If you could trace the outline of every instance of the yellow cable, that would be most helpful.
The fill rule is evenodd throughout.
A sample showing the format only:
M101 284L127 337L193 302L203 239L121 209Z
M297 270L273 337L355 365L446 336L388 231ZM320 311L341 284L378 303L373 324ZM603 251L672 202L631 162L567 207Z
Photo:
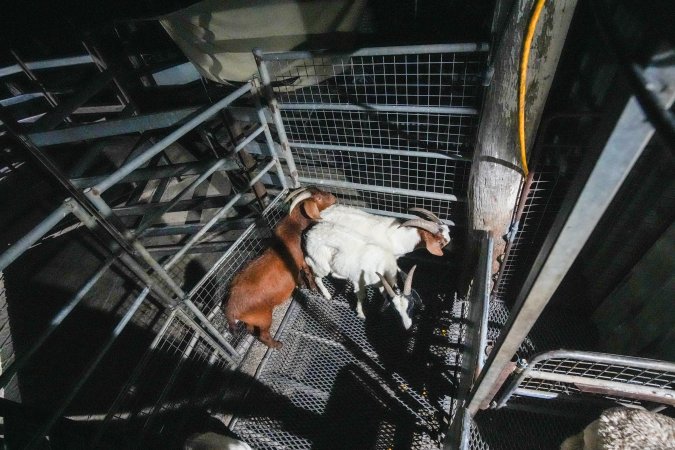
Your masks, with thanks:
M520 148L520 154L524 175L526 178L529 172L527 164L525 134L525 108L526 86L527 69L529 60L530 49L534 34L545 0L537 0L536 4L528 25L521 56L519 75L518 106L518 128Z

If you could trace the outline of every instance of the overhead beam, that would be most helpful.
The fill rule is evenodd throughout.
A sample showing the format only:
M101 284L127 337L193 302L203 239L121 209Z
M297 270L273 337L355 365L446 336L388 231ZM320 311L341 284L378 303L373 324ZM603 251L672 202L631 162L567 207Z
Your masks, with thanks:
M95 123L69 127L57 130L27 133L34 144L41 147L121 135L136 133L175 126L188 116L196 111L199 107L191 107L182 109L153 113L122 119L109 120ZM233 107L227 110L236 120L247 122L258 122L258 116L255 108ZM265 116L269 124L273 120L265 109Z

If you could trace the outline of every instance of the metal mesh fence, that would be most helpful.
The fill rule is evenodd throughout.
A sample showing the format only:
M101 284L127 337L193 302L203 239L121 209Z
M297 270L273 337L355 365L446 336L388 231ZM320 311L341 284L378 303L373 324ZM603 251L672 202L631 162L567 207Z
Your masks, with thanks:
M225 297L229 282L233 275L242 268L245 263L257 256L267 248L271 234L269 230L273 228L281 217L285 214L281 200L285 194L285 190L276 196L263 213L259 223L249 226L237 240L222 256L197 286L190 292L190 298L219 331L225 333L227 326L224 316L220 308L220 304ZM235 348L245 340L244 329L240 328L238 332L231 336L231 343Z
M295 148L293 152L300 176L322 180L346 181L352 183L419 191L430 193L461 195L466 194L470 168L470 162L427 157L413 154L388 154L382 151L364 152L354 152L349 149Z
M377 149L404 150L424 152L437 152L445 155L471 157L477 124L477 116L464 114L445 114L429 113L331 110L326 104L325 109L313 110L282 110L282 116L289 141L292 147L300 143L373 148Z
M612 382L624 383L630 385L645 386L673 390L675 395L675 372L656 368L640 367L639 360L635 360L636 365L631 365L630 361L618 360L614 363L582 360L572 357L562 357L560 358L546 358L536 362L532 365L531 370L555 374L577 376L583 379L602 380ZM546 380L539 378L533 372L528 372L528 376L521 381L519 389L548 393L557 393L567 395L575 395L583 393L572 383L560 381ZM608 396L614 398L621 396L617 394Z
M493 290L493 299L498 300L512 302L536 256L558 212L567 189L567 183L560 179L559 170L555 167L549 166L547 167L539 167L534 173L534 177L520 222L518 231L513 238L509 255L502 264L500 282Z
M129 378L124 388L113 403L92 443L94 447L109 444L115 448L136 445L142 447L145 439L151 439L155 445L165 439L169 440L178 435L188 420L190 410L214 400L227 384L227 379L221 376L219 380L214 374L224 374L230 365L228 358L209 336L196 328L181 310L177 310L166 318L164 326ZM126 444L119 442L120 436Z
M442 419L447 416L451 408L454 374L458 369L460 326L461 318L452 315L462 309L440 292L425 299L445 305L446 316L440 321L416 321L410 334L403 332L399 317L391 310L380 312L380 295L369 289L366 304L367 321L358 319L350 306L351 296L346 296L342 289L326 283L335 296L330 302L306 290L297 297L280 337L284 344L281 350L273 351L260 372L259 381L286 400L281 403L266 403L270 410L263 416L239 417L232 429L255 448L379 448L437 448ZM250 402L265 401L254 391L246 400ZM434 323L425 333L418 328ZM429 340L421 338L427 332Z
M466 107L475 105L480 94L481 80L480 75L484 65L484 53L474 52L450 52L446 53L430 53L387 55L317 57L310 60L269 61L270 71L274 75L272 80L278 87L276 91L281 102L290 103L369 104L390 105L408 104L423 106L445 106Z

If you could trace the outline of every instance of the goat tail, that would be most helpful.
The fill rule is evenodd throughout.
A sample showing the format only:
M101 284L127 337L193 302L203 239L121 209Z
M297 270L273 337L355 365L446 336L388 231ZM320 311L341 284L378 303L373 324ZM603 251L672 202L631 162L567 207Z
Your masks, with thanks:
M223 302L223 306L224 313L228 326L230 333L233 333L236 329L236 325L238 320L236 316L237 316L236 312L233 307L231 300L231 296L227 296L230 297Z

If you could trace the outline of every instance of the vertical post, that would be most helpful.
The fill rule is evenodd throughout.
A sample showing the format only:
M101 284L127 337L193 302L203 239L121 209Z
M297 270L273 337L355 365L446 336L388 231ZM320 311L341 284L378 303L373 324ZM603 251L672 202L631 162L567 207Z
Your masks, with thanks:
M261 78L262 86L266 95L270 111L272 112L273 117L281 145L283 155L287 163L292 181L292 187L296 188L300 186L297 169L293 157L288 139L285 130L278 103L271 85L271 78L268 69L264 60L262 51L256 48L253 52L256 63L258 67Z
M260 123L265 127L263 132L271 155L276 161L276 171L282 185L282 189L285 190L289 187L275 147L275 143L272 137L260 100L260 91L258 90L254 95L255 107Z
M493 264L493 274L499 271L498 259L504 252L506 244L503 237L508 231L522 179L522 172L519 154L517 125L517 98L519 75L519 65L524 37L534 0L516 0L505 23L503 34L491 58L494 74L490 85L487 89L471 172L469 186L470 207L469 220L471 229L488 231L494 239ZM557 65L575 8L577 0L558 0L546 2L532 45L527 77L526 132L529 154L555 73Z

